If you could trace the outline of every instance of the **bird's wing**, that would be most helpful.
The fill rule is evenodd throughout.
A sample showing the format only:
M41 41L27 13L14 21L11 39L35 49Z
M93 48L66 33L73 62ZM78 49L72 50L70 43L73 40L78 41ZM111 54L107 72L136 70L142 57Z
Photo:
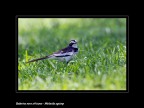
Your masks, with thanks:
M62 49L57 52L53 53L53 55L57 57L58 56L64 57L65 56L69 56L73 55L74 51L74 49L70 47L65 47L67 48Z

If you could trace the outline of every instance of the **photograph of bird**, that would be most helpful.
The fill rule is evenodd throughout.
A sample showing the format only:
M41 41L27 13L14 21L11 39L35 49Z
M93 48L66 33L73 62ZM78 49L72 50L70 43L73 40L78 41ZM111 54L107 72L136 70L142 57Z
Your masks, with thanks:
M67 47L62 49L58 51L53 53L53 54L43 57L31 60L26 63L28 63L37 61L47 59L54 59L65 62L68 64L70 60L72 60L73 57L78 53L78 49L77 42L76 40L71 40L68 46Z

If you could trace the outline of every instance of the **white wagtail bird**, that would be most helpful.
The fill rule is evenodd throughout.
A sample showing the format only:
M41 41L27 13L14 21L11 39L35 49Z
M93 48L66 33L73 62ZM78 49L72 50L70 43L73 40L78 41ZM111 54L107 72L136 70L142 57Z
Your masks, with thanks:
M26 63L32 62L39 61L37 60L50 59L55 59L66 62L68 64L71 59L78 53L77 41L75 40L71 40L68 46L67 47L62 49L57 52L55 52L52 54L44 57L31 60Z

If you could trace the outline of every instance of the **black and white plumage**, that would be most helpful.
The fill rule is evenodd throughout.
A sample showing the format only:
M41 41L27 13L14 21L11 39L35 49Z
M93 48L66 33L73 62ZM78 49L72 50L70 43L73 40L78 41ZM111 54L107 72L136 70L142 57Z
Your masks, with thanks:
M77 41L75 40L71 40L68 46L67 47L62 49L57 52L55 52L51 55L36 59L31 60L26 63L32 62L39 61L37 60L50 59L56 59L61 61L65 61L67 64L78 52Z

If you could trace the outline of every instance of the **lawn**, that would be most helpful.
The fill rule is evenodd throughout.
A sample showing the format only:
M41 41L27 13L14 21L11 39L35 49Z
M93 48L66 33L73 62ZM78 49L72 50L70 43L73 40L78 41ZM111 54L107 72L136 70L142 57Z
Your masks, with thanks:
M126 18L18 18L18 80L18 90L126 90ZM79 52L77 55L68 65L62 62L55 60L48 59L30 63L26 63L26 61L48 55L65 47L68 45L71 39L74 39L78 41Z

